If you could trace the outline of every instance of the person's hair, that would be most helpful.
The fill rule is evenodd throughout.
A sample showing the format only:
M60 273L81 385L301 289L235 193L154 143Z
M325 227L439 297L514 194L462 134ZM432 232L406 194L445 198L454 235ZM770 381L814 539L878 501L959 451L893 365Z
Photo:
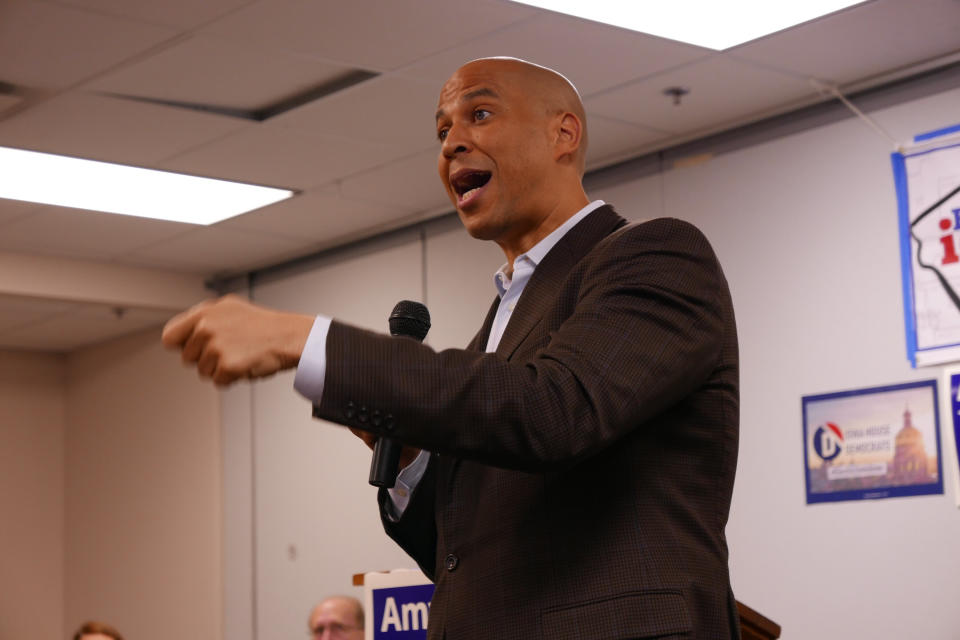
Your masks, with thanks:
M328 601L339 600L347 603L352 611L356 623L360 629L364 629L365 623L365 614L362 602L358 599L352 596L346 595L333 595L325 598L313 609L315 610Z
M109 625L104 623L94 621L90 621L83 624L76 632L73 637L73 640L81 640L82 636L89 634L100 634L105 635L115 640L124 640L123 636L116 629Z
M360 629L363 629L365 625L363 604L356 597L345 595L337 595L327 598L326 600L338 599L347 602L350 606L353 612L356 622Z
M354 606L354 614L355 614L357 623L360 629L364 629L365 625L365 615L362 603L356 598L352 598Z

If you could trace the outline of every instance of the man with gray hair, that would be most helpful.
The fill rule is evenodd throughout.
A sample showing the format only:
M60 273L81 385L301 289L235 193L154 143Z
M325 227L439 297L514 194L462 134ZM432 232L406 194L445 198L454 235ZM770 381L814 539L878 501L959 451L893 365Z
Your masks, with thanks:
M364 636L364 613L362 605L356 598L348 596L339 595L329 597L323 600L311 611L308 621L308 627L313 640L362 640Z

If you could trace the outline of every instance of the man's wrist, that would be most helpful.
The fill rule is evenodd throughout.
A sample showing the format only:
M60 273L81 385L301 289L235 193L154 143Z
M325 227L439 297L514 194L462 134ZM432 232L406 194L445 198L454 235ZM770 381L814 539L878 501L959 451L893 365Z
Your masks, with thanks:
M289 313L283 318L284 328L283 334L285 338L281 345L281 358L289 369L298 366L306 344L317 317L301 314Z

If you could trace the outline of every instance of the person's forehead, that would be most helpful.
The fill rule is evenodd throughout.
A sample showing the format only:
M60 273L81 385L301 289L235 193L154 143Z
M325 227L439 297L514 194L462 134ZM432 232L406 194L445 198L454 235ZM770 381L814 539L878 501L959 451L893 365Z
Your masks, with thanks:
M445 111L458 102L469 99L475 96L487 96L501 98L512 90L516 83L517 70L510 64L505 61L493 60L468 63L456 71L442 87L438 101L438 111Z
M320 604L314 611L312 620L327 619L331 619L340 621L352 615L352 610L350 605L347 601L339 599L330 599Z

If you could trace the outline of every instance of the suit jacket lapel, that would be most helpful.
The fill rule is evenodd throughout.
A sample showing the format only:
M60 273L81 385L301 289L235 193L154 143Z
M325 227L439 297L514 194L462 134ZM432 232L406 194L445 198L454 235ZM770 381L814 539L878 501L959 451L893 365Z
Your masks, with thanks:
M446 456L436 458L438 465L438 481L440 489L437 494L445 500L449 499L449 491L453 484L453 479L460 465L461 459ZM484 352L500 301L499 297L495 296L481 328L468 345L466 350Z
M467 347L467 350L474 351L478 351L482 352L486 350L487 343L500 301L499 297L495 297L489 309L483 324L478 332Z
M508 359L540 320L561 286L571 268L603 238L627 223L608 204L588 215L562 238L548 253L537 267L524 289L496 351L497 355ZM462 459L443 456L438 458L438 499L449 500L455 476L461 464ZM480 330L468 346L469 350L484 351L500 301L499 297L495 297Z
M541 261L528 282L510 319L496 351L499 356L509 359L530 332L538 323L558 292L570 270L603 238L627 222L608 205L604 205L588 215L573 228L569 230ZM485 324L487 335L489 334L489 324ZM493 320L488 315L488 322Z

